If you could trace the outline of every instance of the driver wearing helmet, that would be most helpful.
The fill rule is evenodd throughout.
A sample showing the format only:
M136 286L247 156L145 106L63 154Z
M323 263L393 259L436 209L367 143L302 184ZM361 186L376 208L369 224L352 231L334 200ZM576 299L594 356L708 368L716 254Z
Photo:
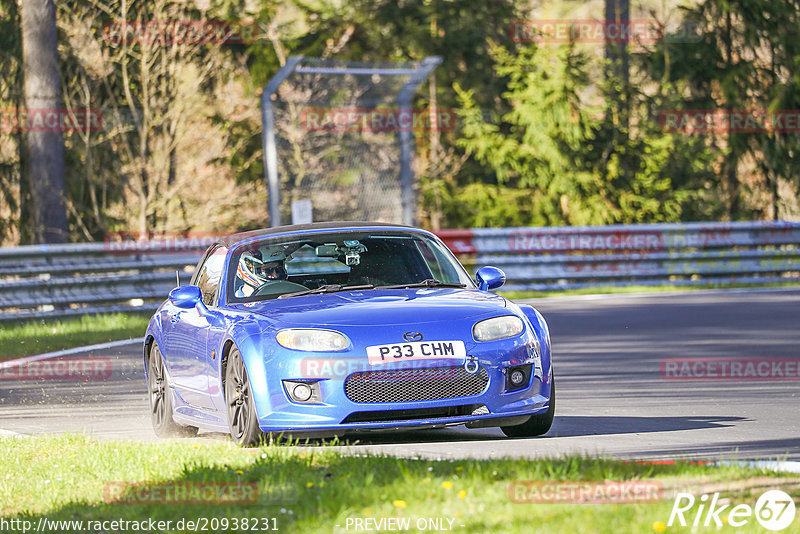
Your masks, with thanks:
M262 275L269 280L285 280L288 278L288 274L284 264L284 260L275 260L277 261L268 262L263 264L261 270Z
M236 290L237 296L247 297L251 295L261 287L268 283L273 281L286 280L288 276L285 264L285 256L277 257L269 257L266 262L260 258L261 254L257 251L255 254L243 253L239 261L237 268L237 277L244 283Z

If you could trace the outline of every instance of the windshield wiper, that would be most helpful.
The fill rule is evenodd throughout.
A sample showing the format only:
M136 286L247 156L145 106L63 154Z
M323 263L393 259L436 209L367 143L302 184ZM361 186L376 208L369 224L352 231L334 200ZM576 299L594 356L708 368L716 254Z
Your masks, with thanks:
M429 287L463 288L466 287L466 284L458 283L448 283L433 279L427 279L417 283L411 283L392 285L379 286L375 289L401 289L406 288Z
M343 286L339 284L327 284L316 288L308 290L282 294L276 298L279 299L300 296L315 294L329 293L355 290L374 289L374 286L370 284L364 285L359 285Z

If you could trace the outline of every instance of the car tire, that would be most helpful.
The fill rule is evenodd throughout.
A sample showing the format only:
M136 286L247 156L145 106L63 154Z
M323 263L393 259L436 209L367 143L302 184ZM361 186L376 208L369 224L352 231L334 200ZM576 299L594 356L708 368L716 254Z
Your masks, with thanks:
M157 343L153 342L151 346L148 361L148 395L150 404L151 422L156 436L160 438L179 437L190 437L197 434L198 428L191 426L183 426L176 423L172 417L173 411L172 398L166 373L163 357Z
M551 392L549 406L548 410L544 413L531 416L529 420L522 424L518 425L501 427L501 429L507 437L531 437L545 435L550 429L554 419L556 400L555 383L553 378L551 385Z
M258 445L262 440L264 435L259 426L251 388L243 360L237 348L233 347L230 352L225 369L225 377L224 394L226 405L228 422L232 440L241 447L248 447Z

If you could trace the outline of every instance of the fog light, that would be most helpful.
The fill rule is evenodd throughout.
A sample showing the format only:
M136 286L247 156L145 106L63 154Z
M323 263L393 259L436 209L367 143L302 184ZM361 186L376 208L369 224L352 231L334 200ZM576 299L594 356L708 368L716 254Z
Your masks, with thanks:
M292 391L293 397L297 400L301 402L306 402L311 398L312 394L312 390L307 384L301 383L296 385L295 385Z
M511 372L510 379L512 385L516 386L520 386L523 382L525 378L525 374L519 369L516 369Z
M518 391L528 387L531 376L532 364L525 364L512 367L506 369L505 390L508 392Z
M284 380L283 385L286 393L290 400L297 403L310 404L318 404L322 402L320 386L318 381L304 380Z

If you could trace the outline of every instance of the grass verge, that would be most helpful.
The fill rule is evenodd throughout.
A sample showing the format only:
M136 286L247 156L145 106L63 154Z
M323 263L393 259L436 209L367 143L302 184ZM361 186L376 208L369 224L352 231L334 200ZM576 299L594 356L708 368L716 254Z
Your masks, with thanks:
M672 489L685 487L696 494L723 489L723 495L733 502L753 505L764 490L782 488L798 498L799 478L737 467L715 467L685 463L656 465L577 457L529 460L475 460L439 461L364 455L345 455L329 447L268 446L242 450L225 441L180 440L155 443L96 441L84 436L59 436L0 439L0 525L5 521L4 532L18 532L8 520L24 520L35 526L46 517L49 532L79 530L78 524L56 526L53 521L83 521L84 532L90 521L172 521L171 526L159 530L173 532L192 530L175 528L178 520L206 521L210 531L244 531L231 527L235 518L265 518L269 527L281 532L309 533L354 532L355 520L408 519L410 528L396 530L419 531L420 520L437 520L453 532L532 533L764 532L752 516L746 527L734 528L726 522L721 529L666 526L673 504ZM537 504L512 502L508 485L525 480L552 481L648 481L664 485L665 497L659 501L621 504ZM195 489L230 484L254 485L256 498L251 505L175 503L176 488L191 483ZM121 496L111 489L133 482L140 484ZM800 533L797 517L783 533ZM123 531L109 524L94 530ZM251 523L247 530L263 531L264 522L254 529ZM755 494L740 489L755 485ZM686 517L693 522L696 505Z
M0 326L0 361L86 345L133 338L143 336L149 319L149 314L116 313L86 316L59 320L47 320Z

